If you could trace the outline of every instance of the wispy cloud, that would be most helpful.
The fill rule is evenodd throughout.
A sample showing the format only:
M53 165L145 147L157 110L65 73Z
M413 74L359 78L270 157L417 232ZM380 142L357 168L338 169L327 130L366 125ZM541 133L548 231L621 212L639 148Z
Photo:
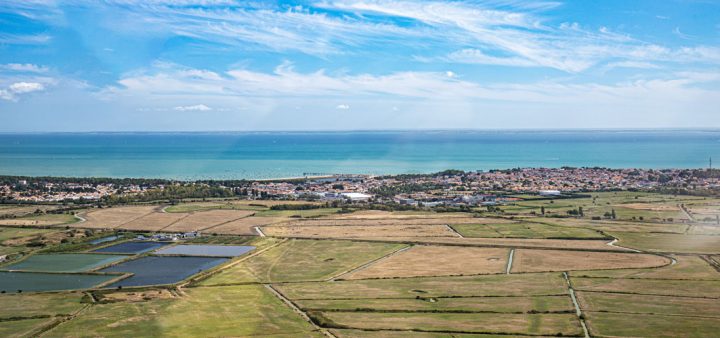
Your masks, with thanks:
M18 72L40 73L44 73L49 71L48 67L32 64L10 63L8 64L0 65L0 69L9 71Z
M17 82L11 84L5 88L0 90L0 98L4 100L13 101L17 101L20 95L40 91L45 90L45 86L41 83L33 82Z
M177 106L173 108L173 110L180 111L209 111L213 109L211 108L206 105L202 104L201 104L196 105L182 106Z

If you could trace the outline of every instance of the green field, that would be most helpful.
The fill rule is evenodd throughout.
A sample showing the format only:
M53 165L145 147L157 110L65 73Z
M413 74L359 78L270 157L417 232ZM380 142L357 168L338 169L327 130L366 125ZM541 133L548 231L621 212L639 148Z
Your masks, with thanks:
M323 312L315 315L326 321L332 326L375 330L379 329L404 330L438 331L468 333L500 333L542 335L581 335L582 331L579 322L574 314L513 314L479 313L468 314L462 313L369 313L347 312Z
M644 250L654 252L689 253L710 254L720 252L720 236L696 235L652 233L620 232L616 231L608 233L619 239L618 245L635 249Z
M475 224L451 224L451 227L465 237L513 238L581 238L585 239L604 238L606 237L598 232L590 229L555 226L545 224L524 222L518 223Z
M251 258L200 283L204 285L229 284L247 282L270 282L293 281L324 280L378 258L404 247L404 244L319 240L291 240L270 249L262 254Z
M720 301L713 299L682 297L654 296L642 295L615 294L598 292L578 292L577 295L581 307L587 311L600 312L611 312L634 313L687 316L697 316L710 317L720 319Z
M48 229L28 228L4 227L0 227L0 242L2 242L10 239L14 239L33 236L46 234L54 232L57 232L57 230Z
M432 277L374 280L338 281L330 283L290 283L277 286L289 299L348 299L393 298L439 297L456 296L519 296L554 295L567 295L567 287L560 273L539 273L533 274L494 275L458 277Z
M36 332L44 327L48 326L56 320L53 318L36 318L32 319L28 319L7 321L0 321L0 336L9 338L14 337L32 337L34 332Z
M45 337L120 337L179 336L187 337L222 336L283 335L305 337L321 337L311 326L262 286L256 285L201 288L190 288L183 291L185 295L181 297L134 302L121 302L105 304L95 304L70 321L62 324L46 333Z
M1 269L12 270L31 271L54 272L83 272L91 270L128 258L129 256L117 255L93 254L78 253L74 254L43 254L33 255L19 262L7 266L1 267Z
M658 315L615 313L587 312L586 316L589 330L593 336L650 337L717 337L718 332L720 332L720 320L704 318Z
M593 277L635 278L664 279L683 279L706 280L720 280L720 273L704 260L697 256L672 256L678 263L659 268L641 269L622 269L606 270L584 271L578 271L570 272L570 275L580 277L584 276Z
M356 299L342 300L328 299L302 300L296 301L299 307L308 310L325 311L329 310L352 311L393 311L410 312L414 311L427 312L492 312L507 313L530 312L574 312L570 297L566 295L560 296L505 297L423 298L389 299Z
M589 278L575 277L571 279L576 290L629 293L640 294L678 296L720 298L720 281L677 280L634 279L598 278Z
M16 317L21 317L25 318L39 316L69 315L83 307L80 301L82 297L82 293L57 293L55 294L4 294L0 295L0 320Z

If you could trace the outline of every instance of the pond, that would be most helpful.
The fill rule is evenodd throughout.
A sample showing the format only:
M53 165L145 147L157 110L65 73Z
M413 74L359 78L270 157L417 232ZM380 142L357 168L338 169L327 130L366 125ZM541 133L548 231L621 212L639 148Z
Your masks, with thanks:
M137 254L147 252L161 247L170 244L166 242L138 241L130 241L113 245L95 250L92 252L109 253L116 253L133 254Z
M126 258L129 256L117 255L95 254L40 254L33 255L19 262L2 268L5 270L19 270L28 271L51 272L79 272L88 271Z
M158 250L155 254L166 255L181 255L194 256L217 257L234 257L242 255L255 249L255 246L224 245L177 245Z
M100 270L103 272L115 272L132 273L135 275L109 285L108 288L135 286L153 285L162 284L172 284L184 280L192 275L216 266L228 260L227 258L221 258L178 256L147 256L134 260L125 262Z
M23 292L32 291L40 291L63 290L82 289L91 288L119 277L115 275L72 274L54 273L20 272L12 272L0 271L0 291L4 291L8 293L14 293L21 289Z

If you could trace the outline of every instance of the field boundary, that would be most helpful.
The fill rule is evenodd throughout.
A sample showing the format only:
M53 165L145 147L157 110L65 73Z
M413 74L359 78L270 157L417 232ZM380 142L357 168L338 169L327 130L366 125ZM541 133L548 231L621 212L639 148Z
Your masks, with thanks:
M310 318L305 311L304 311L289 299L283 295L280 291L276 290L271 284L263 284L263 286L271 292L275 296L281 300L286 306L290 307L292 311L298 314L306 321L326 336L332 338L336 338L336 336L324 328L321 327Z
M348 275L356 272L361 271L380 261L410 249L414 247L414 245L408 245L375 259L356 267L350 269L340 273L326 280L327 281L334 281L345 275Z

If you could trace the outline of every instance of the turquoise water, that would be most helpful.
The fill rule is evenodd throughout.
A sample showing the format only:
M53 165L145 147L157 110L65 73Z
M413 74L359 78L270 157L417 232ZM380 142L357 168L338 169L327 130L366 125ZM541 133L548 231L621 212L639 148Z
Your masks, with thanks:
M424 173L448 169L481 170L523 167L598 166L621 168L633 167L650 168L691 168L706 167L711 156L720 162L720 130L653 131L437 131L415 132L312 132L214 133L89 133L67 134L0 134L0 175L136 177L190 179L229 179L295 177L308 173L354 173L377 174Z

